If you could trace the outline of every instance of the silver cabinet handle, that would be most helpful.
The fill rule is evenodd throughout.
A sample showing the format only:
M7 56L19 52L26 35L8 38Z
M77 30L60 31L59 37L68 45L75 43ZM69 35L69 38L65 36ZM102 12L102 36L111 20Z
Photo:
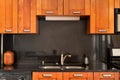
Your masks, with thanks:
M12 30L10 29L6 29L5 32L12 32Z
M111 77L113 75L111 74L103 74L103 77Z
M47 14L53 14L53 11L46 11Z
M30 32L30 30L28 29L26 29L22 31L26 32Z
M51 77L53 75L51 74L43 74L44 77Z
M82 77L84 75L80 74L74 74L75 77Z
M80 14L80 12L73 12L73 14Z
M107 30L97 30L100 32L107 32Z

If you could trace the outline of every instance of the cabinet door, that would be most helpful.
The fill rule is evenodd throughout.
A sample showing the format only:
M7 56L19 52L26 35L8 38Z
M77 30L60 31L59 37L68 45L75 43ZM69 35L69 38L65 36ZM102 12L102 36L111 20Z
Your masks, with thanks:
M91 14L90 19L91 17L90 22L90 33L93 33L98 34L96 33L101 34L113 34L114 32L114 0L90 0L92 1L91 4Z
M21 33L36 33L36 0L19 0L18 13L19 11L18 16L18 32Z
M115 0L115 8L120 8L120 0Z
M90 13L90 0L64 0L64 15L79 15L77 16L82 15L89 15Z
M33 80L62 80L62 73L60 72L33 72Z
M37 15L63 15L63 0L37 0Z
M94 72L94 80L119 80L119 72Z
M17 33L17 8L18 4L17 1L19 0L0 0L0 10L1 8L0 15L0 24L1 28L0 29L0 33Z
M91 72L64 72L63 75L63 80L93 80L93 73Z

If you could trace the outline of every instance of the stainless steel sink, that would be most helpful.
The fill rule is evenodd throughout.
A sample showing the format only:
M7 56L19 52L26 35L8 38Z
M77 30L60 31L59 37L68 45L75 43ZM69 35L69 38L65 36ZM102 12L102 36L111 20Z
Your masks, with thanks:
M45 69L61 69L61 66L41 66L38 68Z
M85 68L81 66L41 66L38 68L43 69L59 69L64 70L67 69L65 70L72 69L81 69L81 70Z
M68 69L84 69L84 67L80 66L66 66L63 68Z

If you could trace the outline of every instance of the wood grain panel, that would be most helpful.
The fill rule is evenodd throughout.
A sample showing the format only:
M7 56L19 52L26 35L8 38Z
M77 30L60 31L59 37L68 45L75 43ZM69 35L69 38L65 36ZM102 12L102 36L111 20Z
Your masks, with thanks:
M17 33L18 31L17 32L18 22L18 0L14 0L13 3L13 11L12 9L13 15L12 13L13 21L13 27L12 30L13 28L13 33Z
M120 8L120 0L115 0L115 8Z
M5 0L0 0L0 11L1 9L0 14L0 33L3 33L5 28Z
M63 80L62 77L62 72L33 72L32 76L33 74L33 76L32 80Z
M23 17L24 13L23 14L24 10L24 4L23 6L24 0L19 0L18 11L18 26L19 24L18 30L19 34L21 32L23 32L23 25L24 25L23 21L24 17L23 19L24 15Z
M22 0L20 1L19 2L19 33L27 34L30 33L37 33L36 30L36 26L37 28L36 23L36 0Z
M93 73L91 72L63 72L63 80L93 80Z
M114 34L114 1L116 0L109 0L109 32L107 33Z
M109 0L96 0L96 32L99 32L100 30L104 30L108 31L109 25Z
M84 9L85 5L85 0L70 0L68 1L69 7L69 9L74 10L79 10Z
M42 4L41 3L42 9L43 10L57 10L58 8L58 0L41 0Z
M63 5L64 6L63 2L65 1L61 0L57 0L59 1L58 4L58 15L63 15L63 10L64 12L63 8L64 9Z
M37 0L37 15L62 15L63 13L63 0Z
M13 26L13 16L12 18L13 14L13 9L12 4L13 6L12 1L13 0L6 0L5 5L5 32L8 33L6 32L10 33L8 32L13 32L12 28Z
M86 14L85 13L85 0L74 0L76 1L72 0L64 0L64 15L79 15L77 16L82 15Z
M94 80L119 80L119 72L94 72Z
M96 24L95 17L96 17L95 13L96 9L95 11L96 7L95 9L95 1L97 0L91 0L91 9L90 22L90 26L89 30L91 30L87 33L94 34L95 34L95 22Z
M32 75L32 80L39 80L39 72L33 72Z
M31 0L24 0L23 5L23 27L21 32L23 32L23 33L27 30L30 30L31 31L30 27L31 29ZM29 32L30 31L28 31L28 32Z
M113 34L114 32L114 6L115 2L114 1L116 0L91 0L91 9L90 24L90 33L93 34Z
M91 0L85 0L85 15L90 15L91 2Z
M37 27L36 23L37 25L36 21L37 23L36 18L36 9L37 11L36 6L36 0L31 0L31 6L30 4L31 8L31 16L30 14L31 18L30 21L31 19L31 24L30 22L31 26L30 25L31 29L31 33L37 33L38 32L37 29L38 31Z
M37 0L37 15L43 14L41 13L42 11L42 9L40 4L42 4L41 1L42 0Z

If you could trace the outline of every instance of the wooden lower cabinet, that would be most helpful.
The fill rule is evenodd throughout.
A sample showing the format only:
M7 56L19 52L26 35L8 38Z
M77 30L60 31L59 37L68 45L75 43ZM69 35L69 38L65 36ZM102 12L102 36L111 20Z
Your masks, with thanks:
M32 80L120 80L120 77L119 74L120 76L119 72L33 72L32 76Z
M33 80L62 80L62 72L33 72L32 79Z
M94 80L119 80L119 72L94 72Z
M93 72L63 72L63 80L93 80Z
M32 76L32 80L93 80L93 72L33 72Z

